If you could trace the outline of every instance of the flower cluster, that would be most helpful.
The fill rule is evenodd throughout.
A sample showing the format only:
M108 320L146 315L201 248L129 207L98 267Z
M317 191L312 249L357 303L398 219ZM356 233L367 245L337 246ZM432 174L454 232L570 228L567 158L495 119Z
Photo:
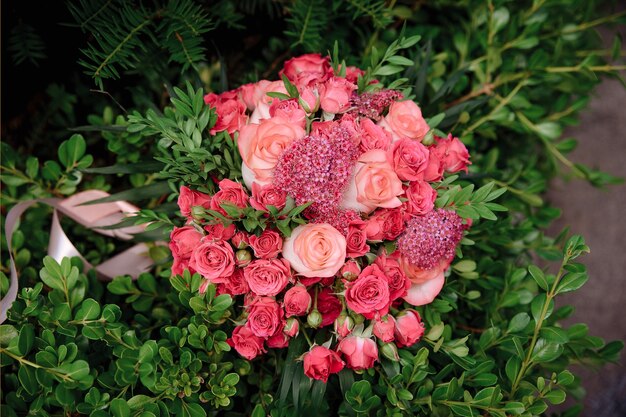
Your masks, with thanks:
M199 273L205 280L199 291L214 283L219 292L242 297L241 310L229 343L245 358L252 359L272 348L286 347L291 339L308 330L333 325L334 338L302 355L305 374L324 381L345 366L357 370L371 368L381 355L397 360L397 347L410 346L419 341L425 330L419 313L405 305L420 306L432 302L442 288L447 270L468 224L452 210L435 208L437 192L433 185L443 179L444 173L467 171L469 155L464 145L451 135L423 142L431 130L416 103L402 99L402 94L388 89L359 95L355 81L364 72L351 66L335 72L327 59L315 53L287 60L281 73L283 81L259 81L219 95L207 94L205 102L216 109L218 118L210 133L225 131L236 136L242 162L242 183L221 179L216 193L210 196L182 186L178 203L188 223L172 232L170 246L174 257L173 274L181 274L184 269ZM298 205L309 204L298 224L285 232L283 210L290 200ZM255 228L241 227L247 209L268 220Z

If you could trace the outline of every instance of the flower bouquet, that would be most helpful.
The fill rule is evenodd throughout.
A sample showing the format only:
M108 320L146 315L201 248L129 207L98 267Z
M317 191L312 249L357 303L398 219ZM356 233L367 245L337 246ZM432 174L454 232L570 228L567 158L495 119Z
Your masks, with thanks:
M210 93L203 100L218 115L210 132L229 134L223 146L236 146L241 163L242 182L213 177L218 191L208 194L182 186L177 202L186 224L173 229L169 241L173 256L172 279L184 284L183 273L198 274L201 278L197 291L231 295L236 301L231 319L236 326L227 343L249 361L271 349L288 347L292 339L300 335L308 341L311 349L302 355L304 374L325 382L345 367L360 371L371 368L383 355L391 361L399 361L397 347L412 347L424 335L425 327L416 308L433 302L444 285L446 273L473 218L493 217L492 211L505 209L491 201L503 192L491 184L472 194L471 186L460 191L455 182L459 172L468 172L469 154L462 142L451 134L445 135L431 127L414 101L405 99L400 91L380 87L376 79L365 79L365 71L338 63L314 53L286 60L279 81L262 80L218 95ZM405 39L404 44L411 45L414 39ZM359 91L357 84L369 87Z

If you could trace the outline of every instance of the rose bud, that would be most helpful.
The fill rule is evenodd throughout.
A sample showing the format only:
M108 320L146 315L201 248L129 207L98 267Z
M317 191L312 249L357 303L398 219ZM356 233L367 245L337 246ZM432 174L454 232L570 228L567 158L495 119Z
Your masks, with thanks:
M377 338L386 343L390 342L394 340L395 321L392 315L387 315L386 317L374 321L373 333Z
M425 329L418 312L411 310L405 310L396 316L395 332L396 344L400 347L409 347L419 341L424 333Z
M334 322L334 329L337 334L341 337L345 337L351 333L354 327L354 320L348 315L343 314L337 318Z
M396 345L393 343L384 343L380 348L380 352L381 352L383 356L393 361L399 361L398 351Z
M244 267L250 263L252 259L251 253L246 250L238 250L235 255L236 255L236 265L240 267Z
M349 281L355 280L361 272L361 269L356 261L349 261L341 268L340 273L341 277Z
M356 312L351 311L350 314L353 320L355 325L358 325L364 323L365 319L365 318L363 315L355 313Z
M307 317L307 322L311 328L319 328L322 323L322 316L319 311L316 309L310 312Z
M273 335L268 338L266 342L268 348L283 348L288 346L290 338L282 331L279 330Z
M372 339L359 336L353 334L346 337L340 341L337 347L337 351L342 353L348 367L357 370L362 370L372 368L376 360L378 360L378 349L376 343Z
M246 233L241 231L237 231L231 240L231 242L235 248L240 249L245 249L249 244L249 235Z
M298 335L299 331L299 321L292 317L287 319L284 329L283 328L283 333L289 337L295 337Z
M337 373L343 369L344 363L336 352L322 346L313 346L310 351L304 354L303 359L304 374L310 378L320 380L326 383L331 374Z

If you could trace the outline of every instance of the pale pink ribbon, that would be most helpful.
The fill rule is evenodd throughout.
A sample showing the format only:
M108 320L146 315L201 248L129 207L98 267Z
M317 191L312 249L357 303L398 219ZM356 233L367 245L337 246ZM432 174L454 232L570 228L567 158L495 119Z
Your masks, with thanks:
M59 212L80 224L101 234L123 240L130 240L135 233L142 232L146 226L133 226L114 229L102 229L102 227L114 225L122 221L126 217L140 210L128 202L120 201L80 206L84 203L109 196L106 192L98 190L89 190L74 195L66 199L50 198L30 200L19 203L10 210L6 217L5 230L8 249L10 256L10 284L7 294L0 301L0 323L4 322L7 316L7 312L16 299L18 292L18 276L13 257L11 244L13 231L24 211L33 205L41 202L54 207L48 250L48 254L56 260L60 262L62 258L78 256L82 259L87 270L95 267L87 262L72 243L63 230L59 221ZM149 249L146 244L140 243L123 252L118 254L96 266L95 269L100 276L109 280L119 275L129 275L135 278L141 273L149 270L153 263L148 254Z

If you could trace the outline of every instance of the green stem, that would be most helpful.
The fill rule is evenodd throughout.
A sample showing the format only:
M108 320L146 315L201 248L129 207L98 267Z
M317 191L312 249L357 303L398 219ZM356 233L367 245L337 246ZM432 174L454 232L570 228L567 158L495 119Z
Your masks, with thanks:
M28 360L20 356L14 354L4 348L0 348L0 354L5 354L13 359L17 361L22 365L29 366L38 369L42 369L49 373L50 373L60 378L65 381L73 382L73 379L65 374L54 370L55 369L45 367Z
M529 348L527 354L513 383L510 396L513 397L526 373L532 366L532 355L536 345L540 331L547 314L550 304L556 295L556 289L563 275L566 262L567 264L568 258L564 257L553 284L546 296L546 299L540 313L539 317L536 321L535 327Z

